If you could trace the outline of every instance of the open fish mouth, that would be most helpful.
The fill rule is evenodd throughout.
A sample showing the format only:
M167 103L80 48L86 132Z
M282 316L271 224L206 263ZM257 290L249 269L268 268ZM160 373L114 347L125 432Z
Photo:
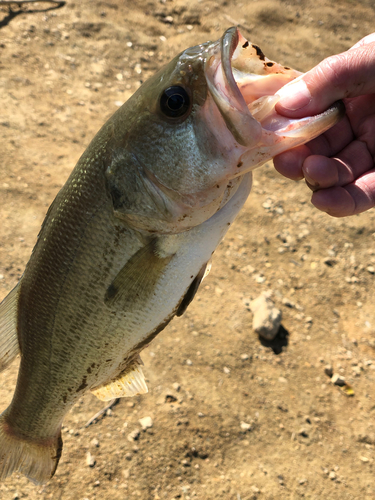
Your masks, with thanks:
M266 155L270 158L281 152L309 141L331 127L341 119L345 113L345 107L342 101L338 101L321 114L300 119L291 119L278 114L274 108L280 98L277 94L278 89L303 74L297 71L279 64L266 58L260 48L246 40L239 32L237 28L233 27L227 30L219 41L214 54L207 60L205 68L206 78L209 90L229 130L239 145L251 150L256 147L262 153L259 161L246 162L249 170L267 161Z

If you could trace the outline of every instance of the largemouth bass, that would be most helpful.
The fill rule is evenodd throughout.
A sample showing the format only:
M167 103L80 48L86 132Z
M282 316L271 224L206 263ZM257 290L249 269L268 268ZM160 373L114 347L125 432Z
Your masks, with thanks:
M64 416L85 392L90 391L103 400L147 392L139 354L175 315L181 315L194 297L213 253L247 198L251 188L251 171L282 151L306 142L335 124L343 114L343 104L337 103L321 115L298 120L283 118L276 113L277 91L285 84L297 77L299 73L267 59L258 47L244 39L235 28L229 28L220 39L187 49L143 85L105 124L92 141L49 209L30 259L21 280L0 305L0 370L5 369L19 353L21 359L16 388L11 404L0 416L0 480L19 470L36 483L43 483L54 475L62 450L61 427Z

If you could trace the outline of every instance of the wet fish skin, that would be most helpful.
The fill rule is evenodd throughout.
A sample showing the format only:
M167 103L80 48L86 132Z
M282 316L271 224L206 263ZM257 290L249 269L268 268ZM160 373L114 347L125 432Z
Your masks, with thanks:
M6 367L19 352L21 359L16 389L11 404L0 416L0 480L18 470L37 483L43 483L53 475L62 451L61 426L65 414L86 391L91 391L102 399L147 392L138 354L176 314L182 314L196 291L208 261L244 203L251 189L251 170L271 157L274 147L271 140L278 132L263 129L262 124L252 117L246 102L237 87L231 72L231 59L240 39L236 29L227 31L218 42L203 44L185 51L147 82L105 124L92 141L48 211L36 244L21 280L0 306L0 369ZM163 115L159 97L171 86L185 89L190 103L188 113L176 119ZM263 115L269 117L272 106ZM321 125L334 124L331 119ZM256 112L262 113L262 102Z

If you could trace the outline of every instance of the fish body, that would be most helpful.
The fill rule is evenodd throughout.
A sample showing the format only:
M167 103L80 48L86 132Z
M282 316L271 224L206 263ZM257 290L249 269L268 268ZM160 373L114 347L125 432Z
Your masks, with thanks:
M89 390L103 400L147 392L139 354L175 315L181 315L194 296L214 251L246 200L251 188L251 170L281 151L305 142L335 123L343 112L338 104L324 114L304 121L288 120L278 116L273 108L278 99L274 94L283 85L297 76L298 72L270 64L258 48L250 44L232 27L218 40L187 49L147 82L111 117L94 138L49 209L30 259L19 283L0 305L0 370L5 369L18 353L21 359L16 388L10 406L0 415L0 480L19 470L36 483L43 483L54 475L62 450L61 427L65 413ZM267 78L266 91L262 90L261 78Z

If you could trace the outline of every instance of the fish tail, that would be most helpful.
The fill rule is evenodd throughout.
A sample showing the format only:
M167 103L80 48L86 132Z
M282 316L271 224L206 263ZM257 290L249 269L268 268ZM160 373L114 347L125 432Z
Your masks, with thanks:
M14 472L18 471L22 473L36 484L42 484L48 481L54 474L61 455L62 449L61 426L56 436L49 438L34 440L16 434L11 425L7 419L7 409L0 416L0 481L4 480Z

